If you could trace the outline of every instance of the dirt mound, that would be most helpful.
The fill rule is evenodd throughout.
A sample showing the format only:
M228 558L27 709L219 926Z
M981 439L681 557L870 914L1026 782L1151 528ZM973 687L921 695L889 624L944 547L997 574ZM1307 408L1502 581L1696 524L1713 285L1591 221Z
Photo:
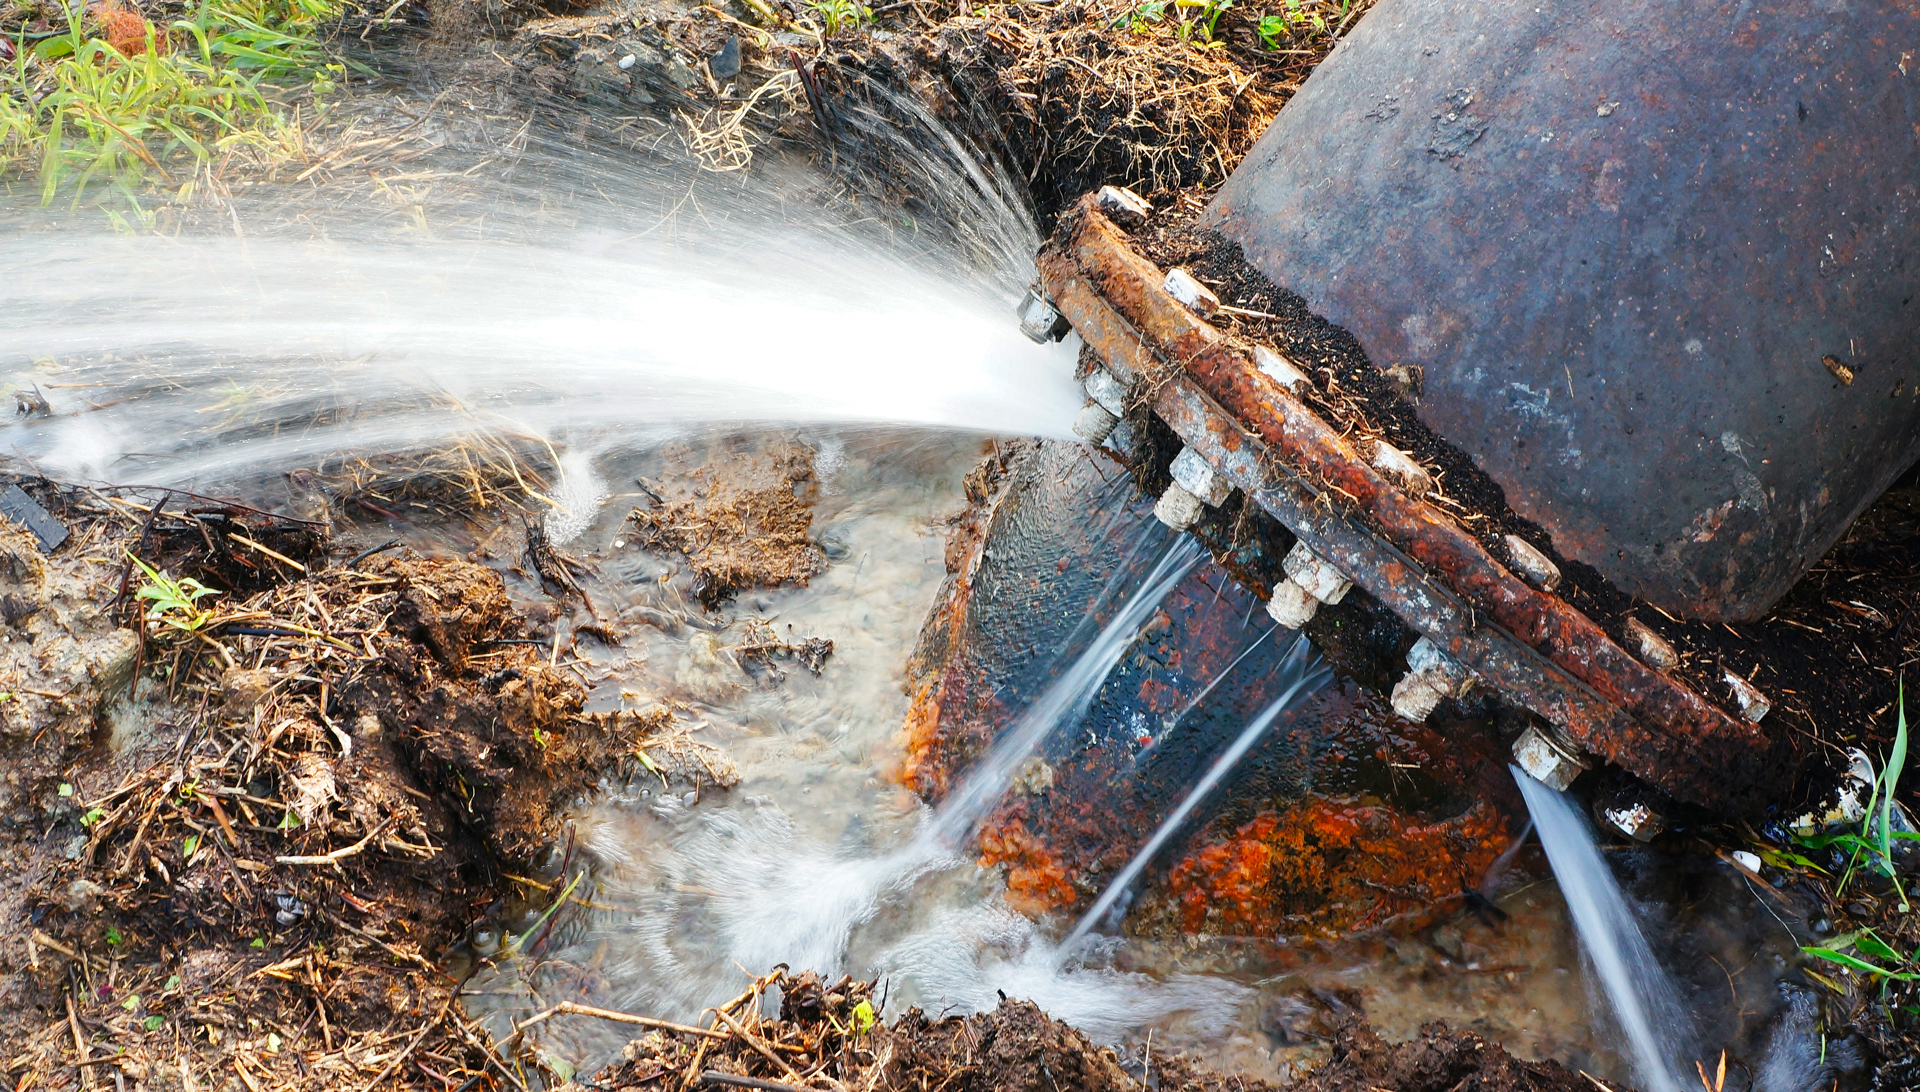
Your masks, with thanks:
M813 502L818 492L811 449L799 443L776 442L757 450L737 450L722 457L682 444L672 444L664 451L668 472L659 479L639 482L654 503L634 511L630 517L643 547L684 555L695 578L695 595L709 610L746 589L795 584L803 586L826 566L825 555L809 536Z
M684 782L729 781L725 756L703 756L662 710L583 716L584 691L555 642L513 606L497 573L466 562L374 555L331 566L324 536L304 550L284 535L226 582L218 560L244 557L275 522L257 513L194 515L207 593L162 569L133 570L124 601L140 605L136 630L119 629L110 609L123 567L103 561L142 551L186 571L197 562L184 537L157 533L153 506L48 488L43 494L76 543L44 559L10 537L14 600L39 589L37 654L74 662L112 633L126 672L78 672L60 703L33 707L38 733L4 741L9 765L0 847L0 911L28 940L0 953L0 1060L39 1087L94 1087L108 1079L277 1089L445 1086L503 1064L454 1008L455 984L436 962L474 920L525 919L583 865L569 852L536 852L564 841L557 809L611 767L642 762ZM503 867L528 876L513 899L502 900ZM136 685L131 659L145 649Z

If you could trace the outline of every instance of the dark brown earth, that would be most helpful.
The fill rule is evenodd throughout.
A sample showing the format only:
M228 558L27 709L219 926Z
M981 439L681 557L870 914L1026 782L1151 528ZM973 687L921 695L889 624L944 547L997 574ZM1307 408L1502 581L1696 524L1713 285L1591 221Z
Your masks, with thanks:
M1139 1054L1122 1057L1024 1001L1003 999L997 1009L964 1017L933 1018L914 1008L889 1025L862 1026L871 1019L855 1009L872 997L872 985L845 980L826 986L810 973L776 980L789 992L778 1019L760 1016L752 990L730 1007L726 1038L699 1045L691 1035L655 1031L626 1047L626 1061L597 1075L597 1086L612 1092L681 1088L693 1073L712 1074L707 1085L792 1089L796 1073L812 1073L866 1092L1131 1092L1273 1092L1279 1087L1257 1079L1221 1073L1184 1055ZM1385 1044L1362 1022L1354 1019L1337 1029L1331 1061L1289 1088L1307 1092L1594 1092L1585 1081L1554 1063L1522 1063L1495 1044L1433 1023L1406 1044Z
M233 587L215 582L275 521L234 507L158 517L137 501L28 481L34 495L74 532L74 545L45 560L19 551L0 579L40 659L7 659L0 687L43 689L65 646L86 650L121 629L110 613L122 564L98 561L138 548L218 588L193 631L146 621L135 709L123 705L135 673L82 657L73 700L33 706L0 746L7 773L0 823L0 912L18 943L0 947L0 1061L19 1090L158 1081L158 1087L335 1088L343 1080L371 1087L448 1087L443 1076L498 1071L501 1059L466 1025L441 962L475 919L523 917L579 871L558 815L574 794L647 748L655 765L683 783L727 781L725 758L705 759L661 710L582 716L583 687L559 659L562 648L510 602L497 572L463 561L360 553L292 520L277 543L302 555L247 569ZM90 603L67 587L92 588Z

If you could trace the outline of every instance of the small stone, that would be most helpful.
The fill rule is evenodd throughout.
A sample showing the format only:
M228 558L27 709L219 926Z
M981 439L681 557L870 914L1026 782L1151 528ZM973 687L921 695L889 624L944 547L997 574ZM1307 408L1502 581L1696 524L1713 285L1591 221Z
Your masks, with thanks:
M1177 268L1168 272L1163 283L1163 288L1179 302L1202 317L1209 317L1220 309L1220 301L1215 293L1196 279L1185 269Z
M1749 871L1758 874L1762 866L1762 860L1757 855L1745 850L1735 850L1729 856L1737 863Z
M623 71L629 70L634 67L638 59L635 54L629 53L620 58L617 63L617 67Z

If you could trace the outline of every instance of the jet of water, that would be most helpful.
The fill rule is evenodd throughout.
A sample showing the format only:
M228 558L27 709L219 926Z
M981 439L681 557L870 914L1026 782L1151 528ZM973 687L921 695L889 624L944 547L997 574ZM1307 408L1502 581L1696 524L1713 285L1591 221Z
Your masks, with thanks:
M1683 1086L1674 1069L1675 1062L1690 1053L1690 1028L1675 985L1653 954L1640 926L1599 850L1592 827L1570 799L1514 767L1514 772L1577 930L1580 943L1602 985L1615 1018L1632 1051L1638 1079L1649 1092L1681 1092Z
M1081 918L1059 949L1063 953L1071 952L1097 926L1200 803L1216 787L1272 725L1275 720L1301 693L1319 689L1332 675L1306 637L1296 633L1280 668L1281 693L1244 728L1232 744L1219 754L1204 774Z
M922 831L919 840L950 847L966 842L979 822L1004 793L1014 774L1058 726L1079 720L1099 687L1165 597L1195 567L1203 553L1191 536L1180 536L1160 559L1141 586L1102 631L1085 653L1043 692L996 741L984 759L968 772L961 784L944 799Z

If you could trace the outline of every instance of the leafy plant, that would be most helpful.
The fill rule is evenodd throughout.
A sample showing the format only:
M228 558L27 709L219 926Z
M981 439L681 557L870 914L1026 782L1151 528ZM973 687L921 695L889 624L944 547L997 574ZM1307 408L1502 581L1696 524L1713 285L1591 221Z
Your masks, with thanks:
M1867 928L1832 938L1823 945L1802 947L1802 951L1811 956L1866 974L1881 976L1891 981L1920 981L1920 972L1911 956L1903 956L1871 929Z
M1151 28L1152 24L1160 23L1164 17L1166 8L1171 0L1146 0L1136 7L1121 13L1110 25L1113 30L1128 26L1134 34L1146 34Z
M1234 6L1234 0L1174 0L1183 17L1190 10L1198 10L1195 18L1190 21L1183 18L1178 32L1182 40L1187 40L1197 31L1204 40L1211 43L1215 41L1218 21L1223 14Z
M151 603L144 616L145 620L189 634L197 632L213 617L213 611L198 607L199 599L220 593L189 577L176 580L128 553L128 558L140 569L146 580L136 592L136 598Z
M1285 16L1277 13L1263 16L1256 25L1256 32L1267 50L1278 50L1281 44L1280 37L1289 34L1289 25Z

